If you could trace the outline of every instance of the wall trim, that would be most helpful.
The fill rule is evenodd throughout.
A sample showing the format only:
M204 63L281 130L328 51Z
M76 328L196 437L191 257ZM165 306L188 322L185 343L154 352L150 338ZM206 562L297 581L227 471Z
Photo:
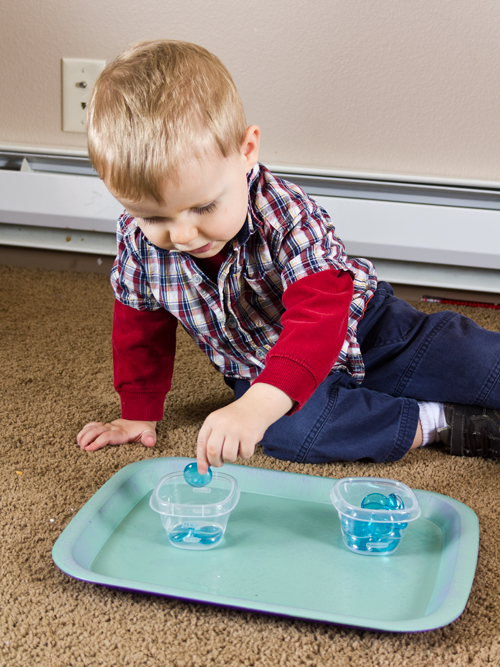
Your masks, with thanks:
M305 168L300 172L284 167L275 167L274 171L302 186L330 214L350 256L373 257L381 278L408 285L432 285L438 287L486 292L500 292L500 191L500 183L495 187L450 184L382 179L333 175ZM3 246L34 248L112 256L115 252L114 232L122 207L109 193L91 166L84 150L68 152L62 149L51 153L31 147L25 152L0 147L0 242Z
M447 185L470 188L491 189L500 191L500 181L493 180L464 179L449 177L439 177L427 175L409 174L401 174L389 172L381 172L346 170L300 165L287 165L273 164L266 161L265 163L272 172L290 175L297 175L325 177L398 182L407 183L437 185ZM86 148L74 148L68 147L27 145L4 142L0 144L0 152L9 152L25 154L61 156L85 158L88 160L88 152Z

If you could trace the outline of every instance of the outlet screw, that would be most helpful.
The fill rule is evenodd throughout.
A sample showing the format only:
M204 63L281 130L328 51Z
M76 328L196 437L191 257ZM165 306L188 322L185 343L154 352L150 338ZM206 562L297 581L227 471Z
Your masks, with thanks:
M76 87L83 88L83 89L87 87L87 82L83 81L76 83Z

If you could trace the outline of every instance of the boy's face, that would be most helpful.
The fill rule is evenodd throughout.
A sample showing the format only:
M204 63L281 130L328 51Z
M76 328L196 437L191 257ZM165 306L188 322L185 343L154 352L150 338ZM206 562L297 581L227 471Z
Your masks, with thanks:
M248 188L246 175L258 161L259 128L251 126L248 130L240 151L226 158L220 155L212 155L187 163L180 173L179 183L165 182L163 192L164 204L160 205L152 199L133 201L114 195L133 217L146 237L156 246L168 250L178 250L202 258L214 256L239 232L246 220L248 208Z

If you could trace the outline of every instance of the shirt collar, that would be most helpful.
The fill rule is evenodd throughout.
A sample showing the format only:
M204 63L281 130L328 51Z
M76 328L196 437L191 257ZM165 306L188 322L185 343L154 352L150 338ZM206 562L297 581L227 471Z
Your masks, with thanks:
M253 190L258 187L260 172L260 165L258 162L247 175L248 189L248 210L247 217L243 226L236 236L236 240L240 246L246 243L251 235L255 232L257 226L259 226L259 221L253 210L252 203L254 196Z
M247 179L249 188L249 191L253 187L258 180L260 173L260 163L256 163L256 164L252 169L247 175Z

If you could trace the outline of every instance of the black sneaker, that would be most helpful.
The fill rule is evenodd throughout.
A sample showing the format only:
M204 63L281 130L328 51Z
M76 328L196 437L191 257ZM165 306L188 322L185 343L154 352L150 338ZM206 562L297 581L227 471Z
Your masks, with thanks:
M476 406L456 404L444 404L446 420L448 425L438 430L440 441L449 446L450 454L460 456L476 456L500 458L500 410L483 408Z

